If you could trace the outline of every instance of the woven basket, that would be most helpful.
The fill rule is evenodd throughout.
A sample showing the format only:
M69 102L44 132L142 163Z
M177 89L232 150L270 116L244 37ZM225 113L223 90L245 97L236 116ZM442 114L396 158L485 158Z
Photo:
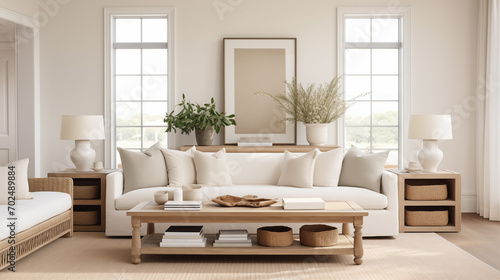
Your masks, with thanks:
M266 227L261 227L257 229L257 241L259 245L271 247L277 247L288 246L292 245L293 241L293 233L291 227L281 226L268 226Z
M305 225L300 228L300 241L302 245L317 247L322 247L333 246L337 244L338 238L338 229L335 227L319 224L313 225Z
M431 208L419 207L417 208L410 208L405 210L405 221L406 225L411 226L446 226L448 223L448 218L449 218L447 209L437 208Z
M100 187L98 186L94 186L90 185L92 186L75 186L73 190L75 199L99 199L100 195Z
M99 213L96 209L91 211L74 211L73 214L74 225L84 225L86 226L91 225L95 225L99 224Z
M447 188L447 184L434 184L430 183L428 184L414 183L416 184L411 183L407 183L405 191L405 198L408 200L444 200L448 197Z

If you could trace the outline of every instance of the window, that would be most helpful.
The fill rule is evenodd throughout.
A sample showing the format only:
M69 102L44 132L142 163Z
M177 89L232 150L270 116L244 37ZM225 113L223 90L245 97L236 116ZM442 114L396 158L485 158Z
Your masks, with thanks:
M172 20L173 14L171 9L149 9L142 13L136 9L130 11L126 9L106 9L106 43L106 67L106 119L110 125L106 148L107 163L114 168L120 165L120 160L116 148L120 147L134 150L143 151L158 141L162 142L164 147L168 147L169 139L165 132L166 126L162 121L171 106L169 101L172 94L172 47Z
M404 142L402 138L405 121L408 115L406 105L409 94L409 68L408 51L409 32L405 25L408 21L409 13L372 12L373 8L339 8L339 74L343 76L344 99L351 99L361 95L345 114L340 125L340 142L343 147L354 145L368 152L391 150L385 166L397 167L402 165Z

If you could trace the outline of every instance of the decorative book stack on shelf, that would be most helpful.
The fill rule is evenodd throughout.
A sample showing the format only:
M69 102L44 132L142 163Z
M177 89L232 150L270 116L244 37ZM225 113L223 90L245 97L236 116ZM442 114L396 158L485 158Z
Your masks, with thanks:
M164 210L171 211L197 211L201 210L202 206L202 202L200 201L167 201L164 206Z
M202 226L170 226L165 232L159 247L205 247L206 243L206 238L204 237L203 228Z
M218 233L214 242L213 247L252 247L252 242L247 230L219 230L219 235Z

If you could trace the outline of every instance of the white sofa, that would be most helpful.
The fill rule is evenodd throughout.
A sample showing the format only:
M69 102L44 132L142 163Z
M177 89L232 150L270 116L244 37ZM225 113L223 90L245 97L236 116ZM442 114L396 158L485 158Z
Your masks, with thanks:
M73 209L72 205L73 187L73 182L71 178L29 178L29 191L33 194L33 199L17 200L14 208L17 219L15 223L15 243L12 243L11 236L11 229L7 226L12 220L7 219L11 217L8 213L7 205L0 205L0 219L2 222L0 229L0 270L10 266L11 247L15 247L16 253L15 260L16 262L33 252L62 236L70 238L73 234Z
M226 159L230 167L230 173L233 185L229 186L202 187L204 200L209 201L217 196L231 194L229 195L241 196L250 194L268 198L299 197L320 197L327 201L353 201L369 212L369 216L364 218L363 236L393 236L398 234L398 209L397 176L384 170L381 179L381 193L364 188L347 186L302 188L279 186L277 184L281 171L281 166L283 157L283 153L226 153ZM131 224L130 217L125 213L140 202L153 200L155 191L171 188L167 186L161 186L137 189L124 194L124 179L122 170L107 175L106 212L106 236L131 236ZM255 233L257 228L265 224L205 224L204 232L213 233L222 228L246 228L251 232ZM156 233L163 231L169 225L163 224L155 224ZM291 227L297 232L300 225L292 223ZM143 225L141 230L144 235L147 227Z

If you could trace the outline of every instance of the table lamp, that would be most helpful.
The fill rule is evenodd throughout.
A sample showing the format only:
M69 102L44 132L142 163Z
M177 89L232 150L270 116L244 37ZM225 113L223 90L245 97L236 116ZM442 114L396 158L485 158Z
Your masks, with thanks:
M61 123L61 129L60 140L75 140L75 149L72 150L70 154L71 159L75 165L77 171L90 171L95 158L95 152L90 145L90 140L97 140L104 139L104 124L102 115L63 115Z
M443 158L443 152L438 147L438 140L447 139L452 139L452 134L451 115L411 115L409 122L409 132L408 139L423 139L423 145L422 149L418 151L417 156L420 163L424 171L429 172L437 172L437 168L442 160Z

